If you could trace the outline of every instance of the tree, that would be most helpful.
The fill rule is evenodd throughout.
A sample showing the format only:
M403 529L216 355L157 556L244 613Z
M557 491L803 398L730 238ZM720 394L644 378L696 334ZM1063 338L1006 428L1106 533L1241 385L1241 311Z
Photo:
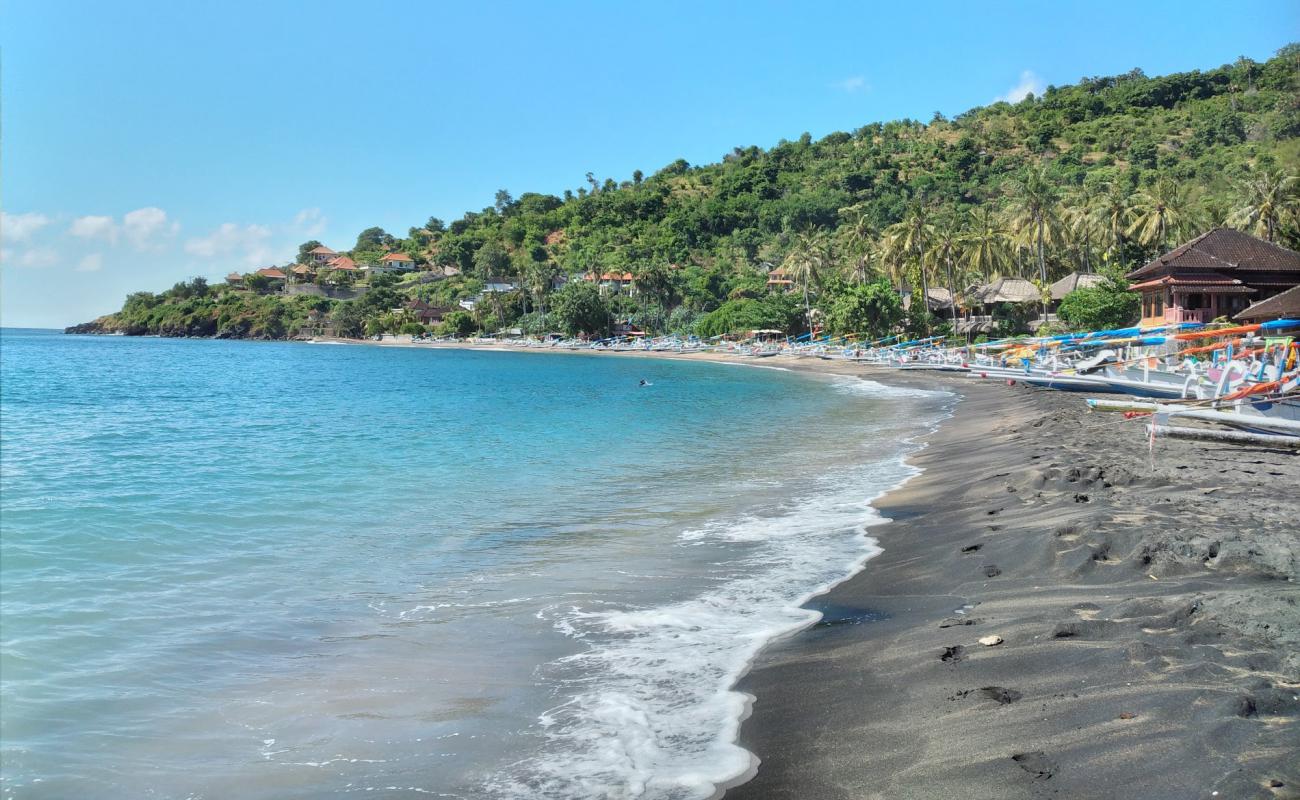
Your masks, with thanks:
M1010 186L1016 228L1031 234L1033 246L1036 252L1040 280L1045 286L1048 282L1045 246L1054 241L1059 225L1058 209L1059 193L1056 186L1047 175L1046 167L1031 170L1023 180L1011 181ZM1044 319L1048 315L1045 301L1042 309Z
M1128 326L1137 319L1140 302L1139 296L1128 289L1127 283L1117 275L1113 275L1100 285L1075 290L1064 297L1058 308L1058 316L1077 330L1103 330Z
M824 236L817 232L806 232L796 236L794 245L783 263L783 267L794 276L796 281L801 284L805 311L805 320L809 331L813 330L810 298L810 284L816 282L820 285L822 270L827 266L830 259L829 246Z
M865 335L870 339L878 339L888 334L902 321L903 313L900 298L888 281L881 279L866 284L845 286L836 296L827 313L827 325L832 331L842 334L856 333Z
M270 288L270 280L265 276L255 272L246 275L244 279L244 284L246 288L257 293L263 293Z
M932 261L936 264L943 263L947 278L951 318L955 321L957 317L955 299L958 289L955 281L954 264L959 255L961 238L963 233L958 215L951 210L939 216L935 231L935 238L930 254Z
M359 234L353 251L366 252L381 251L395 245L397 240L392 236L379 227L372 227L364 230Z
M990 282L1003 271L1010 259L1010 240L998 221L995 209L991 204L986 203L971 212L966 232L961 237L961 262L970 274L977 276L986 284Z
M454 311L445 315L439 327L440 334L446 336L456 336L463 337L468 336L475 331L476 325L472 315L464 311Z
M505 215L515 204L514 200L510 192L505 189L500 189L495 193L494 200L494 206L498 214Z
M510 256L498 240L490 240L479 248L475 253L473 259L476 274L485 281L494 278L505 278L510 272Z
M1142 245L1163 250L1169 248L1170 235L1180 236L1194 223L1192 206L1188 191L1178 182L1168 177L1161 177L1154 183L1136 194L1132 222L1125 234L1135 236Z
M1117 264L1124 267L1124 237L1126 228L1130 221L1132 214L1130 194L1117 180L1109 184L1096 205L1094 213L1110 238L1113 253Z
M903 219L886 229L886 248L898 255L907 254L915 257L915 265L918 271L922 290L918 313L923 319L920 330L927 333L929 328L929 285L927 273L926 246L933 233L933 226L930 222L928 207L921 201L913 201L908 207ZM917 304L913 302L913 309L917 308Z
M1286 217L1295 217L1300 206L1300 197L1295 190L1299 179L1293 175L1285 175L1272 169L1257 169L1238 185L1238 204L1229 216L1228 224L1274 242L1281 224Z
M594 282L579 280L571 281L553 295L551 314L557 324L569 334L592 333L603 335L608 332L610 323L610 311Z

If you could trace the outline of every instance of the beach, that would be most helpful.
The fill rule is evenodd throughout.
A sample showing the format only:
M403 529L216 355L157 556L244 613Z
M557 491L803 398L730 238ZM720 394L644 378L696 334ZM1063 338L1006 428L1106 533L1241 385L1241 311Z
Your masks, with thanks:
M753 780L726 793L726 798L1247 798L1300 797L1300 588L1296 583L1300 552L1300 463L1292 453L1159 439L1149 451L1142 422L1085 412L1079 395L978 381L872 370L874 380L954 388L964 399L912 462L924 472L874 505L893 522L874 530L884 551L856 576L814 602L826 614L821 623L767 648L739 687L757 697L740 741L762 761Z
M883 549L861 572L807 605L823 614L822 622L767 646L737 687L755 698L739 742L757 756L757 768L724 793L728 800L779 798L1300 798L1300 458L1292 452L1147 437L1144 420L1086 411L1082 395L990 381L813 359L750 359L707 353L668 356L853 375L897 386L948 390L961 400L910 461L923 472L873 504L891 523L871 529Z

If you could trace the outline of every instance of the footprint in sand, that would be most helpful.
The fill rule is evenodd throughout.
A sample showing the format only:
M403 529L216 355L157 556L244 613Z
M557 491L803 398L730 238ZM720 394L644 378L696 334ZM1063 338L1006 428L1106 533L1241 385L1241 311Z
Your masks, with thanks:
M1037 780L1043 780L1050 779L1057 770L1057 765L1047 757L1045 753L1041 751L1013 754L1012 759L1018 766Z

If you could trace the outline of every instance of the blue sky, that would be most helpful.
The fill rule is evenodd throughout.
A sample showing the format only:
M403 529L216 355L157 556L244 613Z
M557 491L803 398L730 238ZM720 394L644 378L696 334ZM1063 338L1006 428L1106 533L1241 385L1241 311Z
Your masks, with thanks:
M0 11L2 193L0 319L5 326L63 326L115 310L130 290L160 290L181 279L286 262L309 237L346 249L361 229L377 224L399 235L433 215L449 220L491 204L495 190L554 192L583 185L585 172L622 180L639 168L649 173L681 157L698 164L714 161L735 146L769 146L807 131L818 137L873 121L956 113L1016 93L1140 67L1149 74L1218 66L1243 55L1262 60L1300 34L1300 3L1291 0L1235 2L870 3L644 2L463 3L234 0L212 3L3 0Z

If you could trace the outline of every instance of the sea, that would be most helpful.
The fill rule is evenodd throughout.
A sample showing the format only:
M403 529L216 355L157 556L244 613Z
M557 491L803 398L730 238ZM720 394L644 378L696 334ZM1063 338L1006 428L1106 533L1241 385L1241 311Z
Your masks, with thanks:
M752 699L732 688L765 644L819 621L809 599L862 569L879 550L870 533L883 521L868 503L914 474L904 459L951 407L947 395L757 366L605 355L69 335L7 328L0 335L0 785L4 798L649 798L704 800L754 767L754 757L736 742Z

